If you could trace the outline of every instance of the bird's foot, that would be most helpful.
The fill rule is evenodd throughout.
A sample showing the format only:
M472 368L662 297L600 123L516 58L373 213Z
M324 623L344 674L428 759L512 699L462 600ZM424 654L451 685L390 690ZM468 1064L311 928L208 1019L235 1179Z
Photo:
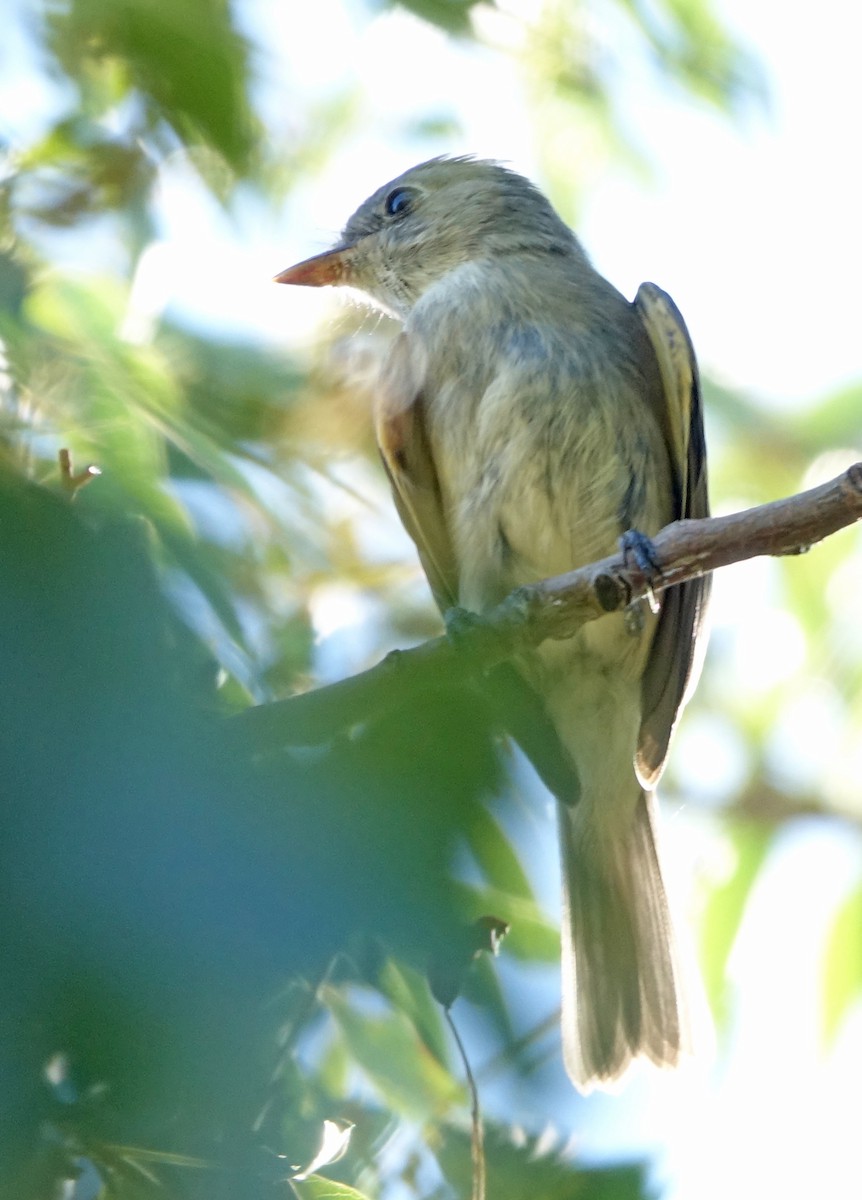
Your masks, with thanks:
M651 611L656 615L659 611L660 606L654 589L662 580L662 574L658 560L658 554L652 540L646 535L637 530L631 529L623 534L620 540L620 549L627 564L630 559L643 577L646 585L646 598ZM628 612L632 611L636 606L631 606ZM641 629L643 623L641 618Z

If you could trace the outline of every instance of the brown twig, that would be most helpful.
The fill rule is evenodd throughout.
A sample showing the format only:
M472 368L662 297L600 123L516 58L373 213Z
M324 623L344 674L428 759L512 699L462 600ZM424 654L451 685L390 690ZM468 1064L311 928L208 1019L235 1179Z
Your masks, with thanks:
M100 468L92 464L87 465L84 469L77 473L73 473L71 455L67 447L59 450L58 456L61 488L70 500L74 499L80 489L102 473Z
M320 744L410 694L444 686L487 669L522 649L550 639L571 638L583 624L638 600L730 564L763 555L778 556L802 553L815 543L862 518L862 463L856 463L833 481L794 496L723 517L673 522L652 538L659 579L646 580L629 555L619 553L560 576L518 589L459 638L457 649L447 637L435 638L409 650L393 652L374 668L318 690L245 710L232 720L235 735L259 751L294 745Z
M652 539L661 578L651 589L659 592L727 565L760 556L783 556L804 553L815 543L862 518L862 463L856 463L838 478L806 492L723 517L679 521L669 525ZM625 556L619 554L524 589L529 613L528 623L535 642L571 636L584 622L648 595L649 583Z

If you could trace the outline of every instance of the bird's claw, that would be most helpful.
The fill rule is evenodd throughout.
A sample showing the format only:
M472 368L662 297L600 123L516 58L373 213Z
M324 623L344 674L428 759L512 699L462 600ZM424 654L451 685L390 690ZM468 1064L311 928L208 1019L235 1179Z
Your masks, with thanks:
M644 579L646 586L646 598L652 613L658 614L660 606L654 588L663 579L658 560L658 555L653 542L648 536L637 530L631 529L624 533L620 539L620 549L626 561L630 558Z

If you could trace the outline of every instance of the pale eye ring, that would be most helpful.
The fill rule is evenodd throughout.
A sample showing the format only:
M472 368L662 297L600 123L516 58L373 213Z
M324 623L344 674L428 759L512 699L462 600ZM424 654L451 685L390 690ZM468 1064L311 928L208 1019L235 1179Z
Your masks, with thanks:
M400 187L394 189L387 196L384 202L384 210L387 215L393 217L405 215L409 211L412 206L413 198L413 193L409 188Z

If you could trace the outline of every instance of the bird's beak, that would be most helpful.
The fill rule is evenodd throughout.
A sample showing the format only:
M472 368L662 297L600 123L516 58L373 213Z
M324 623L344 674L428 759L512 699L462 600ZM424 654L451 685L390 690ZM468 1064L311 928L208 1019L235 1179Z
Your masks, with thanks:
M349 271L349 248L341 248L328 251L303 261L282 271L274 277L274 282L285 284L317 287L347 283Z

